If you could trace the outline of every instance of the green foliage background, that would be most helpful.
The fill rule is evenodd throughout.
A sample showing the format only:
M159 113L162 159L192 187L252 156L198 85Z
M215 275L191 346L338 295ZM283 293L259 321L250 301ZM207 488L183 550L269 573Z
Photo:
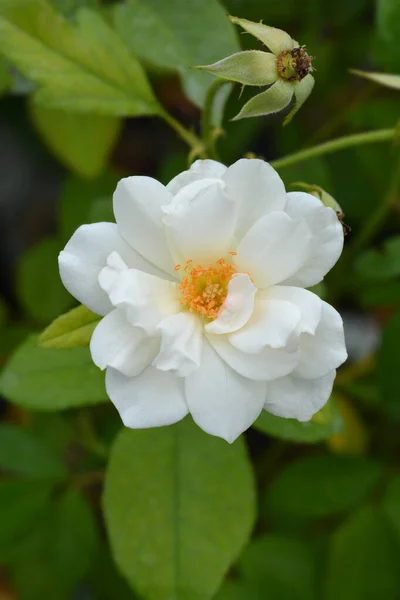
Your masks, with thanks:
M346 337L361 339L347 364L339 372L332 399L308 424L263 414L248 433L231 446L196 429L189 418L175 426L147 431L125 430L105 393L103 376L91 362L88 347L57 349L37 346L37 335L54 319L76 305L58 279L57 254L79 224L113 219L110 197L120 176L145 173L165 182L187 166L188 144L195 149L201 109L214 78L190 67L210 63L243 48L257 48L256 40L235 30L226 18L226 13L285 29L316 57L316 85L310 98L288 127L282 128L282 116L230 122L249 94L228 86L220 90L211 120L224 133L217 141L222 160L228 164L250 152L269 161L338 137L365 131L399 128L400 93L349 74L348 68L400 74L400 3L396 0L279 0L128 0L110 3L92 0L0 0L0 203L1 217L0 380L0 598L7 600L210 600L395 600L400 598L400 437L400 245L399 224L400 138L393 130L390 141L349 148L279 168L286 185L299 181L320 185L338 200L352 229L341 260L316 292L357 321ZM93 327L94 315L83 314L76 336L87 341ZM373 345L362 335L372 318L380 339ZM32 186L29 169L39 175Z

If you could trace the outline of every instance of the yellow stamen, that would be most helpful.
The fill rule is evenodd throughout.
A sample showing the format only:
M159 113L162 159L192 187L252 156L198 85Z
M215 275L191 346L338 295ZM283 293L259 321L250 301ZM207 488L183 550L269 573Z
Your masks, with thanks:
M193 262L190 258L184 267L180 265L175 266L176 271L182 269L186 274L179 286L179 290L182 296L181 304L185 306L192 312L196 312L209 319L215 319L218 315L220 309L224 302L227 295L229 282L231 278L236 272L234 265L228 264L222 257L216 261L215 266L209 266L205 267L199 264L195 267L190 264ZM233 255L237 253L229 252Z

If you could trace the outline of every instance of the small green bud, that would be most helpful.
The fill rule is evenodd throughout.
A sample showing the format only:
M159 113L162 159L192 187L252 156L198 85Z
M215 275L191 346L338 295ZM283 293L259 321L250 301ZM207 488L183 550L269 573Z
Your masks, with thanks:
M288 107L294 99L292 108L285 118L284 125L290 122L292 118L309 96L314 86L314 79L311 73L313 69L311 63L314 57L308 55L304 46L300 46L285 31L258 23L235 17L229 16L231 22L240 26L247 32L265 44L272 52L266 52L255 50L249 50L233 54L215 63L196 67L202 70L228 81L239 83L243 86L271 86L249 100L242 108L234 120L250 117L264 116L276 113Z

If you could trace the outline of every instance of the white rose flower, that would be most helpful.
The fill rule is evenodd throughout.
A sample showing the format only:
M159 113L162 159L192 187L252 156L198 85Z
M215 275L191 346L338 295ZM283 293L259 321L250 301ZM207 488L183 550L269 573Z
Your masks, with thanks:
M241 159L228 168L212 160L197 161L190 168L173 179L166 187L150 177L134 176L120 180L114 195L115 223L99 223L80 226L58 257L62 281L71 294L90 309L104 317L94 331L90 347L94 363L106 372L107 392L127 427L144 428L168 425L181 420L190 412L194 420L204 431L232 442L255 421L263 409L281 417L307 421L324 405L330 396L337 367L347 359L341 317L335 309L305 288L317 284L339 259L343 244L343 230L333 209L325 207L316 197L304 192L287 193L279 176L269 164L257 159Z

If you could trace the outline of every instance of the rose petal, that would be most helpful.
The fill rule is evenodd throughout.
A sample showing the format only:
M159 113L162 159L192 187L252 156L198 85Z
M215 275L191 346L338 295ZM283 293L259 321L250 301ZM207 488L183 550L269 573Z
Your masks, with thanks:
M274 286L266 291L266 296L270 299L289 302L295 305L300 311L301 315L301 319L296 328L298 333L307 332L313 335L321 319L322 309L322 300L315 294L307 290L301 288L289 286Z
M156 355L160 346L160 338L148 338L143 329L131 326L122 309L115 309L102 319L94 331L90 343L90 349L93 361L102 371L107 367L112 367L128 377L132 377L138 375L149 365Z
M237 241L241 240L246 232L251 228L256 221L266 214L272 211L283 210L286 202L286 194L284 185L278 173L265 161L257 159L240 159L227 169L222 178L226 185L226 194L238 203L239 212L235 234Z
M174 195L178 193L182 188L191 183L203 179L221 179L226 169L225 165L213 160L208 159L204 160L198 160L193 163L188 170L182 172L172 179L166 186L169 192L170 192Z
M143 328L150 335L157 335L157 327L160 321L167 316L180 312L181 308L176 284L138 270L118 268L117 255L111 254L108 260L108 264L99 274L99 284L107 293L113 306L125 308L128 321L133 325Z
M321 319L314 335L305 333L301 335L299 347L299 363L294 373L299 376L308 379L314 379L325 375L338 367L347 359L342 318L336 310L326 302L322 301L322 310Z
M310 250L311 234L304 220L293 220L283 212L272 212L259 219L246 234L237 249L237 256L233 256L233 261L239 272L248 272L259 289L270 287L288 278L300 269L308 257Z
M186 186L174 197L173 201L165 210L165 221L168 239L176 261L181 263L188 259L204 264L214 264L220 258L225 256L231 250L233 234L236 223L237 215L236 203L228 197L223 189L224 185L222 181L203 179L192 183Z
M251 318L246 325L239 330L229 336L229 340L234 347L241 352L254 354L260 352L267 346L271 348L284 348L299 323L301 319L301 313L298 307L292 303L282 300L276 300L269 297L267 291L263 292L258 292L255 303L254 312Z
M223 360L234 370L239 374L249 379L257 381L267 381L281 377L293 371L299 361L297 353L289 353L282 349L275 349L267 347L255 354L251 354L242 352L233 347L226 336L212 335L207 336L210 343Z
M324 206L318 198L304 192L289 192L287 196L285 211L289 216L295 219L304 218L308 225L312 235L309 255L299 270L281 282L287 285L310 287L320 282L326 274L336 263L342 252L344 239L343 228L332 208Z
M112 251L117 251L130 267L140 269L150 273L159 274L159 270L144 259L121 238L118 232L117 225L113 223L96 223L79 227L72 236L59 256L59 266L62 282L69 292L79 301L94 312L102 316L112 310L112 306L106 294L100 287L98 281L98 276L101 270L106 264L107 258Z
M179 421L188 414L188 410L184 395L184 385L182 379L169 372L163 372L150 366L136 377L126 377L112 368L108 368L106 374L106 387L107 393L118 411L125 426L132 428L147 428L168 425Z
M185 379L185 391L188 406L194 420L205 432L222 438L231 443L254 422L259 415L265 401L267 384L246 379L234 372L216 353L209 344L205 342L203 352L201 367Z
M264 406L265 410L275 415L280 417L297 419L299 421L309 421L315 413L323 407L330 397L336 373L334 370L319 378L313 379L303 379L292 374L270 382L268 388L267 399Z
M158 181L149 177L133 176L120 180L113 198L114 212L120 234L138 253L160 269L175 277L174 264L166 241L164 228L162 219L163 215L161 207L170 203L173 195Z
M153 366L163 371L171 371L180 377L184 377L190 374L200 366L203 345L202 324L201 320L189 312L183 312L167 317L160 322L157 329L159 330L162 336L161 347L160 351L153 361Z

